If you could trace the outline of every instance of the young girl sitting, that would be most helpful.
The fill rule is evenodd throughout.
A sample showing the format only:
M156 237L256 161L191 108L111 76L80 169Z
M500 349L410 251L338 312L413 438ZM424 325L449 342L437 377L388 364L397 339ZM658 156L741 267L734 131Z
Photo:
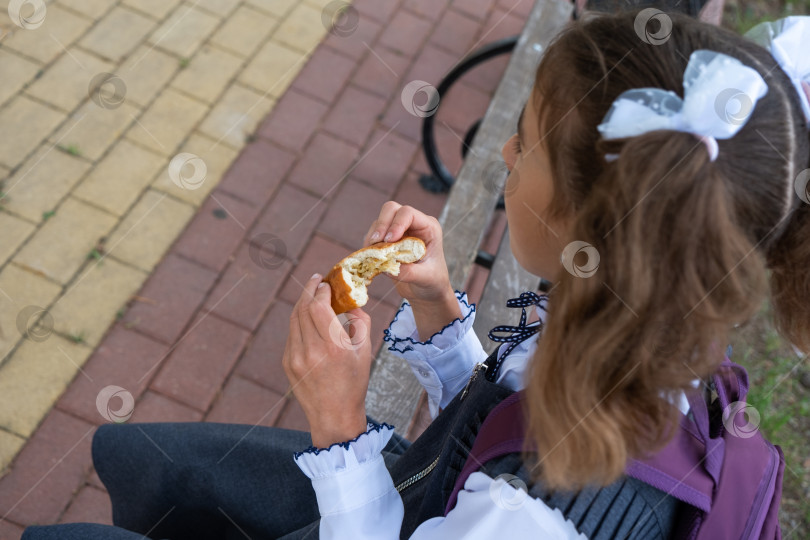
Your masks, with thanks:
M354 335L334 339L329 287L313 275L293 312L283 364L312 428L310 448L307 434L279 429L209 424L102 426L94 437L94 461L113 501L115 528L87 525L29 528L23 538L140 538L124 529L157 538L493 538L668 538L683 506L670 495L623 474L629 459L655 452L667 442L673 424L690 409L682 396L719 367L731 328L753 316L770 289L780 333L798 347L810 351L810 210L805 189L809 156L810 91L761 46L736 34L672 14L672 34L656 45L642 40L634 29L635 13L586 18L568 26L545 51L516 133L502 149L509 172L504 196L512 250L522 267L555 283L547 295L524 294L514 305L533 308L540 321L518 327L517 336L488 357L471 329L476 308L450 286L442 249L442 231L436 219L394 202L385 203L364 244L414 235L426 241L427 253L420 263L403 266L395 287L407 300L386 332L389 348L406 359L428 392L432 424L411 444L365 415L364 403L371 361L367 314L351 311ZM538 450L534 461L512 455L470 475L453 508L445 514L448 498L484 418L507 394L525 388L528 403L527 434ZM505 476L525 484L531 496L522 498Z

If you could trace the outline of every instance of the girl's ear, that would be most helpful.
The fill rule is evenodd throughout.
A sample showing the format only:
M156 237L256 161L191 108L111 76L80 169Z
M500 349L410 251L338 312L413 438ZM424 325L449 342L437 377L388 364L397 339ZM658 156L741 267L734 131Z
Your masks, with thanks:
M722 360L729 328L754 314L765 295L766 277L763 258L754 249L754 244L737 225L728 181L719 174L703 143L688 133L657 131L626 140L610 149L619 155L595 179L571 230L576 240L585 242L598 253L599 264L593 273L563 272L549 302L551 312L528 377L529 430L542 456L542 481L558 488L580 488L590 483L608 484L622 475L628 458L639 456L661 447L673 435L678 416L674 397L682 390L691 389L691 380L711 374Z

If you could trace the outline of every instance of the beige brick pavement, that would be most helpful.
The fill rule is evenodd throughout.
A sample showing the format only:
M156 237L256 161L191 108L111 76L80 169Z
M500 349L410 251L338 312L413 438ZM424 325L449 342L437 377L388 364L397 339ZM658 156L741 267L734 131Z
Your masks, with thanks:
M219 180L260 121L270 111L327 32L320 18L326 0L47 0L44 21L38 28L24 29L14 24L8 14L8 0L0 0L0 230L4 231L0 251L0 472L7 466L84 363L122 307L137 290ZM201 187L192 190L179 187L169 176L169 161L183 151L202 158L208 171ZM47 340L37 340L40 333L53 333Z

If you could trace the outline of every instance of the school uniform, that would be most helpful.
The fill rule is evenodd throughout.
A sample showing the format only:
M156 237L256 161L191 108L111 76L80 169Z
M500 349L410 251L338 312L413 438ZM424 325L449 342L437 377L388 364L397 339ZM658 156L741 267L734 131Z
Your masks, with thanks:
M463 315L426 342L420 342L409 303L405 302L384 334L390 350L404 358L427 391L432 424L412 443L394 433L392 426L369 418L368 431L351 440L322 449L312 448L310 434L285 429L209 423L108 425L100 427L93 441L93 457L99 475L111 495L115 528L85 524L27 528L22 540L97 538L128 540L146 536L173 540L219 538L380 538L436 539L510 537L517 538L667 538L682 505L670 495L629 477L602 488L587 489L577 493L553 493L532 482L518 453L492 460L468 477L453 509L444 516L450 494L484 418L503 398L524 387L523 376L546 317L547 296L532 296L539 322L519 327L519 338L501 346L488 357L472 329L476 311L462 292L455 293ZM476 364L486 359L490 370L469 380ZM518 491L504 478L518 478L529 492ZM688 406L684 401L678 405L685 414Z

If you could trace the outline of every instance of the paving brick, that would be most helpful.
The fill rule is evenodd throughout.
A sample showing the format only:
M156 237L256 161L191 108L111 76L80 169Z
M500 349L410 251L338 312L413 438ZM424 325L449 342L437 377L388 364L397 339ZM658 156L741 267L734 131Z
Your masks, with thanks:
M14 522L21 523L55 523L76 489L82 483L91 463L91 443L94 426L56 410L48 414L40 427L17 457L11 472L0 481L0 514Z
M319 47L312 55L296 78L292 86L322 100L327 103L332 103L348 80L356 65L354 61L326 47Z
M360 59L368 52L370 44L374 43L382 28L380 24L368 16L363 15L358 13L358 24L354 31L347 35L341 35L336 32L328 32L322 43L330 48L356 60Z
M240 6L215 33L211 38L210 42L226 49L242 57L250 57L258 47L270 34L279 20L247 6Z
M128 133L126 137L163 155L173 156L178 145L208 111L207 106L172 89L167 89L154 101Z
M7 465L9 465L13 459L26 442L26 439L20 436L4 431L0 431L0 474L5 474Z
M292 395L288 401L277 422L275 427L310 432L310 427L306 416L303 409L297 399ZM311 444L311 440L308 442Z
M0 245L0 265L4 265L6 262L17 249L21 245L32 235L36 227L32 224L26 221L16 217L6 212L0 212L0 228L3 232L3 241Z
M432 23L403 10L399 10L392 18L379 38L378 43L392 49L404 52L409 52L422 45L429 35L432 27Z
M102 261L92 263L80 274L54 306L51 311L54 321L55 329L65 335L83 335L85 342L92 346L96 346L107 329L114 320L117 312L140 287L146 277L145 273L126 266L109 257L105 257Z
M3 84L0 88L0 106L4 103L22 88L36 75L40 68L39 65L13 52L4 49L0 49L0 72L3 73Z
M32 150L38 146L58 124L64 120L65 115L22 95L18 95L10 101L8 105L0 111L0 162L12 169L18 166Z
M172 77L179 70L179 63L176 58L150 46L141 45L132 52L118 69L116 73L125 82L127 91L126 100L141 107L145 107Z
M438 20L444 13L450 1L451 0L409 0L402 6L412 13L416 14L423 18L430 20Z
M0 521L0 537L4 540L18 540L21 538L23 531L23 527L18 525L11 522L7 519L3 519L5 520Z
M280 415L286 402L284 395L262 387L255 383L237 376L233 376L224 387L217 401L206 418L206 422L215 422L257 425L272 427Z
M153 391L147 391L141 399L136 404L130 423L159 422L196 422L202 420L203 413Z
M70 112L84 100L88 97L89 87L96 74L113 71L113 65L75 47L59 58L27 89L27 93L66 111Z
M221 277L205 303L205 310L210 310L222 317L250 330L254 330L277 293L291 269L292 265L289 261L283 258L284 253L268 253L268 249L273 250L273 244L261 243L257 242L244 242L235 255L235 259ZM262 261L261 265L256 261Z
M100 238L108 233L115 225L117 220L112 215L72 198L68 197L57 210L55 215L48 220L18 254L14 259L18 264L24 265L36 272L40 272L61 283L66 284L85 262L89 253L97 244Z
M313 133L320 124L328 109L327 105L295 89L289 89L274 106L272 111L262 123L257 132L259 136L264 137L284 147L301 153Z
M283 243L287 258L293 261L297 260L303 250L316 226L326 209L326 203L306 192L294 186L287 184L283 184L250 232L249 239L255 239L259 235L271 235L280 239Z
M123 138L113 148L84 179L73 192L73 196L92 203L118 216L124 215L160 170L166 168L166 158L146 150Z
M0 327L6 330L0 334L0 358L5 358L11 348L22 339L22 335L17 326L18 317L22 317L21 312L27 307L33 305L43 309L48 307L51 303L61 292L61 287L41 276L23 269L13 264L7 264L0 273L0 290L6 294L0 294ZM28 328L32 327L33 321L28 320L22 321Z
M452 5L453 9L458 10L473 18L480 19L485 19L490 12L496 0L455 0ZM514 5L515 0L511 0L511 4ZM532 2L526 2L530 4Z
M202 303L217 277L217 273L171 253L164 258L139 292L137 298L126 311L122 321L128 328L133 328L168 344L173 344L182 334L193 314Z
M138 11L151 18L160 21L164 19L168 13L175 9L181 0L125 0L121 3L134 10Z
M155 22L144 16L131 10L120 7L115 7L109 12L79 41L82 47L114 62L119 62L132 51L155 26Z
M202 313L196 319L191 330L164 362L162 368L150 387L199 411L206 411L209 407L224 381L235 364L246 343L249 333L211 314Z
M353 78L354 84L387 98L399 93L399 81L406 71L412 58L407 55L378 44L365 58Z
M498 7L510 11L510 13L518 17L522 17L524 20L529 15L534 4L533 0L498 0Z
M77 344L58 335L51 335L43 341L24 340L12 356L0 369L0 426L21 437L30 437L39 423L79 370L91 352L91 348L85 345Z
M134 120L139 111L134 106L125 101L119 106L111 109L102 108L91 101L87 101L84 105L77 109L51 138L51 142L64 147L72 146L78 149L80 155L95 161L100 159L105 152L120 136Z
M275 100L264 93L259 93L238 84L232 84L218 101L199 127L200 131L220 143L227 144L236 149L241 149L250 135L252 135L259 123L273 107Z
M297 0L275 0L271 1L263 0L246 0L245 4L274 16L281 18L287 14L297 2Z
M277 299L272 306L257 330L247 348L245 353L238 363L235 372L242 376L257 382L279 394L285 394L289 388L290 384L282 365L282 360L289 329L289 319L294 305Z
M353 0L352 4L358 11L361 17L368 17L382 23L388 23L400 3L398 0L394 0L386 2L380 2L376 0ZM403 5L408 3L406 1Z
M460 170L463 161L461 153L463 138L462 134L442 122L438 122L434 127L434 137L437 150L439 157L453 176L457 175ZM416 153L412 168L421 172L428 173L431 172L424 156L424 151L421 150Z
M112 6L108 0L60 0L61 4L92 19L100 19Z
M431 193L424 189L418 182L421 173L413 171L409 171L400 185L392 199L403 205L409 205L419 210L424 213L438 218L442 210L447 199L447 193Z
M399 184L414 155L421 147L414 141L403 136L389 129L376 129L362 153L363 157L351 174L353 176L364 181L390 196Z
M218 185L225 172L237 156L238 152L223 144L216 145L216 141L195 132L179 147L179 152L194 154L202 159L206 167L206 173L205 178L201 185L195 189L183 189L173 182L168 173L168 167L163 167L162 171L155 179L151 185L156 189L168 193L197 207L201 205L212 189Z
M325 195L333 191L346 174L358 154L358 148L328 135L317 133L303 156L290 174L288 181L321 195Z
M427 82L435 87L457 62L458 58L428 43L422 50L403 79L401 86L400 93L409 82L417 80ZM388 108L382 121L385 126L394 127L400 133L416 141L421 140L421 133L422 117L418 116L407 111L403 105L401 99L392 101ZM416 103L423 103L426 99L424 92L416 95Z
M489 224L480 248L486 252L492 254L496 254L507 226L507 220L505 210L496 210Z
M445 12L435 28L434 28L430 38L430 42L443 48L460 57L465 57L471 52L471 48L476 42L476 37L483 22L471 18L465 13L463 14L453 9L450 9ZM482 18L486 17L485 12Z
M274 40L266 42L240 75L238 80L242 83L253 88L261 93L277 98L281 96L293 81L306 60L304 54Z
M247 146L232 165L219 185L219 189L240 198L244 201L261 208L266 204L293 164L295 156L290 152L258 138Z
M465 83L458 82L452 86L445 95L441 106L436 114L436 124L446 123L456 131L457 135L463 139L469 129L473 124L484 117L492 96Z
M397 292L394 290L387 294L383 302L372 298L367 305L362 308L371 318L371 326L370 333L372 354L376 359L376 355L383 343L384 329L388 328L398 309L402 299ZM378 280L385 280L390 282L388 286L393 289L393 283L386 278L382 277Z
M324 121L323 129L359 147L365 143L377 120L378 116L385 107L386 99L350 85L343 90L341 95L331 109Z
M483 91L492 96L500 83L502 79L509 61L509 56L499 56L477 66L465 74L458 82L468 84Z
M190 57L219 24L218 18L201 10L197 10L191 5L183 4L164 20L162 24L150 37L149 43L182 57Z
M310 52L321 40L327 31L322 22L321 10L300 2L283 20L273 35L273 40L276 40L302 52Z
M112 525L112 510L110 498L106 492L95 487L91 486L84 486L80 490L71 503L67 510L62 516L59 523L78 523L82 522Z
M101 390L110 385L122 387L130 393L137 400L146 389L148 383L156 368L169 352L169 347L120 324L114 324L102 342L94 351L83 367L83 374L79 374L58 401L57 408L75 415L92 424L101 424L108 421L99 413L96 404L96 398Z
M100 489L106 489L103 483L102 483L95 470L92 466L87 476L87 481L86 479L87 484L92 485Z
M533 3L531 0L508 0L507 5L500 6L490 12L489 16L481 30L482 35L481 44L490 42L507 37L514 36L521 33L525 24L528 13L521 13L521 6L528 6L529 12Z
M60 202L74 187L90 168L89 162L44 144L24 163L19 167L14 175L6 181L5 188L8 197L4 200L4 206L9 210L37 224L43 220L43 213L54 210Z
M213 103L242 65L242 59L230 53L214 47L204 46L195 55L187 67L183 69L173 81L172 86L208 103Z
M217 15L221 17L224 17L232 13L240 2L240 0L197 0L196 7Z
M151 271L177 236L184 228L194 214L194 208L186 203L177 201L163 193L149 189L128 213L110 236L106 245L111 255L146 271Z
M91 25L91 21L67 10L58 5L48 5L45 19L42 25L34 31L13 27L15 31L3 39L3 48L8 48L46 64L63 52L65 47L69 48L78 37Z
M385 194L361 182L349 178L342 184L333 200L329 203L329 209L317 229L319 233L329 237L352 249L358 249L362 247L364 237L372 223L378 218L381 207L389 199ZM352 209L351 213L346 211Z
M242 240L258 213L259 209L243 202L223 192L215 191L216 200L210 197L197 213L192 221L174 245L172 251L180 254L220 273Z
M280 292L278 297L289 303L295 304L299 299L303 291L303 287L312 275L317 272L323 276L340 260L352 251L348 248L316 234L307 246L298 264ZM386 302L393 304L397 302L395 292L391 292L393 285L389 278L383 276L373 281L369 288L370 299L369 304L384 297Z

